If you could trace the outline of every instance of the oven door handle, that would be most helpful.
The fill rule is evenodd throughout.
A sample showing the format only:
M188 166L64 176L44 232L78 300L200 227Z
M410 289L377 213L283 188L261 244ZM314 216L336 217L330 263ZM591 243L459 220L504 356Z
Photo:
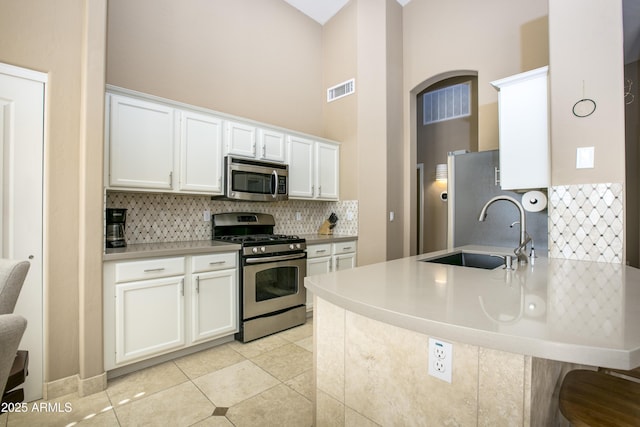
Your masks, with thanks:
M306 253L297 253L299 254L283 255L274 256L255 258L248 258L245 260L247 264L265 263L269 262L278 261L291 260L298 259L306 257Z

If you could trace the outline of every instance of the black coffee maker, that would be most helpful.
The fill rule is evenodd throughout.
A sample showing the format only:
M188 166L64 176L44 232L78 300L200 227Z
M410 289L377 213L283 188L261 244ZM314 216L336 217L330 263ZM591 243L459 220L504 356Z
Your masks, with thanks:
M118 208L106 208L106 248L118 248L126 246L125 235L126 209Z

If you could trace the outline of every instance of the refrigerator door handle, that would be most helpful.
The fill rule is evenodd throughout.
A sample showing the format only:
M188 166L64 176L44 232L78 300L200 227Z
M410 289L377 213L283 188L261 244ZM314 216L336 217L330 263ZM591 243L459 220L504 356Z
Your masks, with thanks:
M500 184L500 180L499 173L500 175L500 170L498 167L494 167L494 182L495 186L499 186Z

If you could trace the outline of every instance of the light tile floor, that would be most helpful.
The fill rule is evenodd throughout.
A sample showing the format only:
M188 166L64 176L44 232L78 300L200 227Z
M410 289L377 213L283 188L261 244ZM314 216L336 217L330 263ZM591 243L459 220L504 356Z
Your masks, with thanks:
M32 426L71 426L75 425L98 426L206 426L215 427L284 426L303 427L312 425L313 380L312 375L312 318L304 325L245 344L235 341L132 373L109 381L107 390L81 398L76 395L69 395L47 402L35 402L38 408L43 404L49 405L42 412L34 411L34 403L27 403L28 410L24 413L7 413L0 415L0 427Z

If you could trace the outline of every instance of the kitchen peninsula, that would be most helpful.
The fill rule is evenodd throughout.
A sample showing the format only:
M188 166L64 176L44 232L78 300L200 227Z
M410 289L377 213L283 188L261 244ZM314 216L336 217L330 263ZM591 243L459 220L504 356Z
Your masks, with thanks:
M557 408L557 392L564 373L579 366L629 369L640 365L640 310L640 270L618 264L567 260L541 257L512 271L500 268L489 270L421 262L439 253L431 253L305 279L305 285L314 293L314 373L316 380L316 425L361 425L372 422L382 425L564 425ZM451 384L429 375L429 336L450 343L453 347ZM508 248L464 247L469 251L509 254Z

